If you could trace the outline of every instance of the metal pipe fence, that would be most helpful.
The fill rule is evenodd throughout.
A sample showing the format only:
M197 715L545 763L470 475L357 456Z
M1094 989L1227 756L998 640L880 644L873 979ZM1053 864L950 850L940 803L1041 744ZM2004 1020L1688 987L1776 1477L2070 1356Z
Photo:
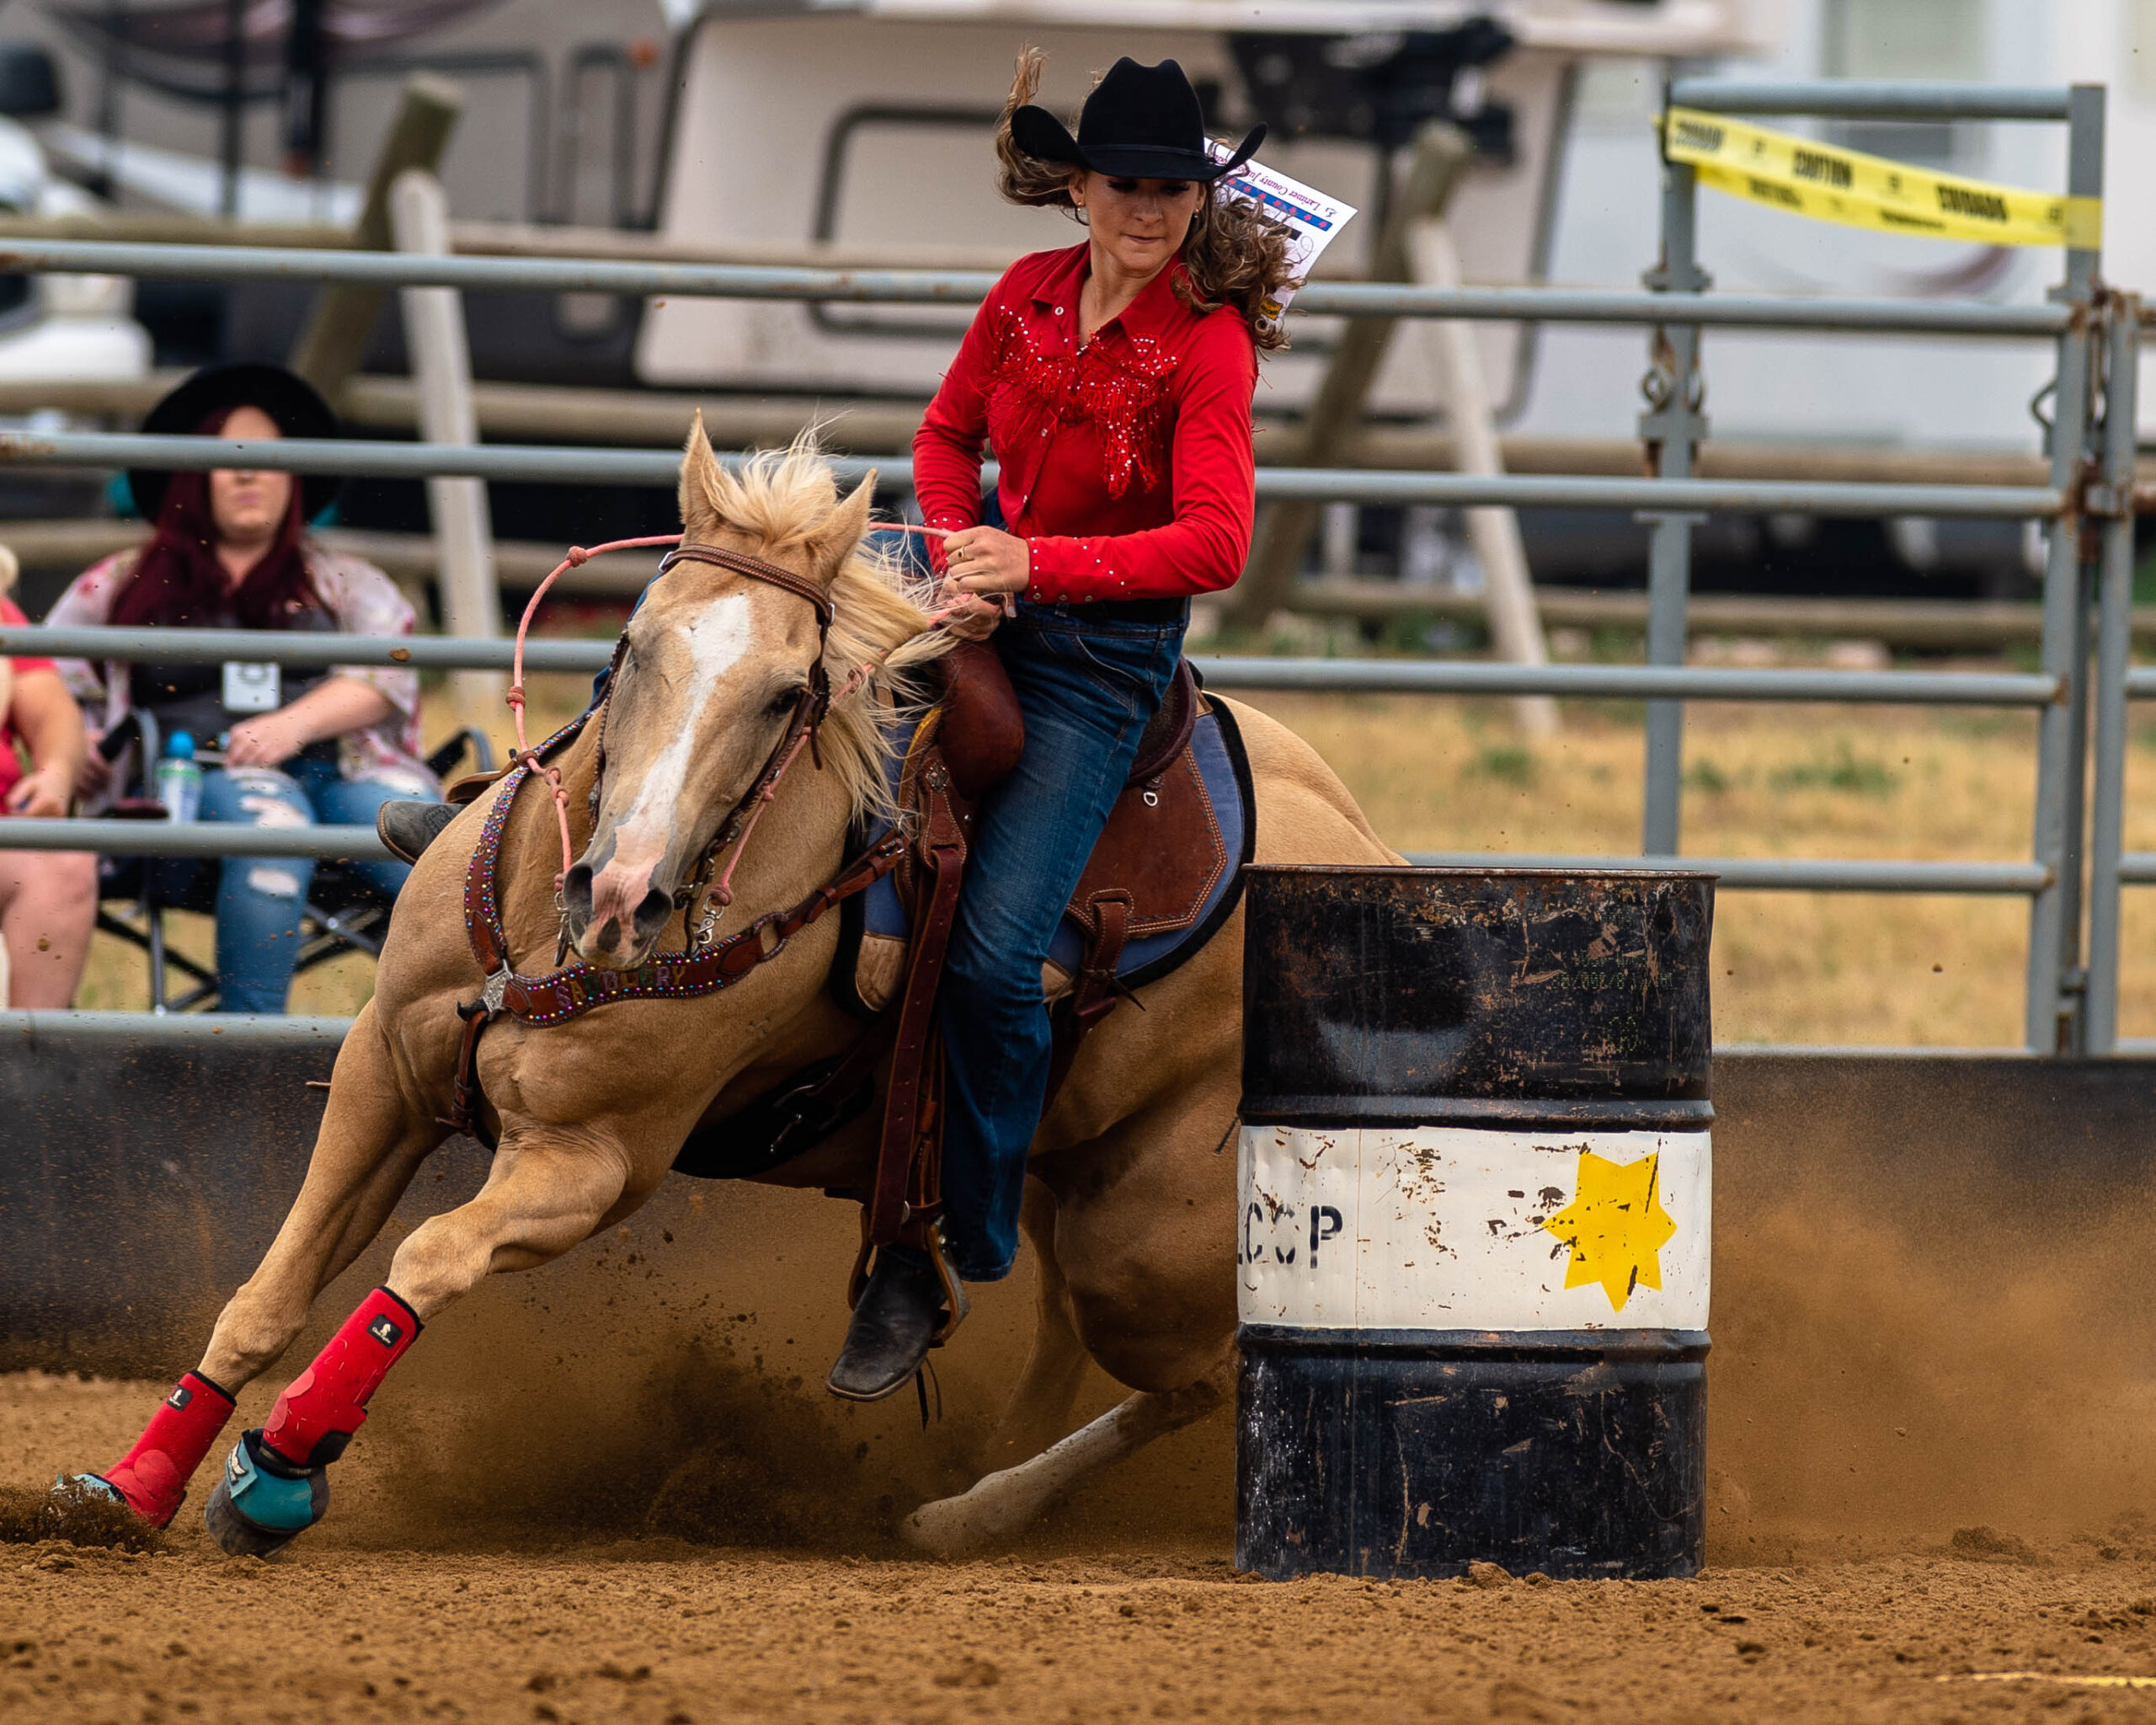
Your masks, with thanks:
M1618 511L1662 509L1824 515L2047 519L2061 514L2068 495L2063 488L1968 484L1895 484L1819 481L1659 480L1555 475L1475 475L1325 468L1261 467L1255 478L1260 501L1298 499L1462 507L1485 505ZM680 455L676 451L389 442L360 440L237 440L102 433L0 431L0 466L191 470L234 468L409 479L451 476L505 482L671 487L678 481ZM831 465L841 481L851 483L873 473L899 490L912 486L910 460L834 457ZM997 469L990 462L983 478L992 483Z
M1531 666L1474 662L1251 658L1192 655L1208 688L1224 691L1479 696L1549 694L1578 699L1677 698L1713 701L1981 707L2039 711L2063 697L2062 680L2040 674L1888 672L1566 665ZM399 663L435 670L508 668L510 643L473 638L286 635L256 632L0 626L0 654L206 664L243 658L297 668ZM232 855L346 860L389 857L372 830L362 827L253 828L206 823L58 819L8 820L0 836L8 848L198 858ZM1672 861L1670 867L1714 868L1729 889L2033 895L2050 884L2038 863L1765 858ZM611 661L611 642L544 640L526 643L528 669L595 674ZM1411 862L1600 868L1635 859L1414 853Z
M995 274L977 270L862 270L371 253L343 250L20 239L0 242L0 270L113 275L147 279L333 283L388 287L443 286L467 291L603 293L629 296L963 305L978 303L995 283ZM1445 288L1402 284L1316 281L1299 291L1291 309L1302 315L1656 325L1680 309L1688 321L1719 327L2028 339L2052 338L2067 327L2071 312L2062 306L1758 295L1683 295L1672 302L1649 292L1530 286Z
M1489 662L1244 657L1192 654L1193 663L1209 686L1226 690L1478 695L1550 694L1583 699L1691 698L1698 700L2041 708L2061 698L2061 680L2041 674L1661 667L1627 665L1519 665ZM296 668L397 665L433 670L504 670L512 666L512 642L475 638L288 634L262 631L0 626L0 655L200 665L239 660ZM527 670L594 674L606 668L613 651L611 641L540 638L526 643Z
M2126 702L2156 697L2156 675L2127 665L2133 506L2132 376L2142 315L2136 302L2100 289L2094 249L2068 249L2063 284L2042 306L1712 294L1695 259L1696 178L1689 166L1664 163L1660 260L1639 291L1315 282L1297 296L1297 314L1637 324L1651 330L1647 406L1638 430L1657 460L1652 479L1262 468L1262 499L1636 511L1652 526L1646 665L1547 665L1202 658L1214 688L1450 695L1546 694L1647 702L1643 845L1647 866L1710 867L1737 889L2020 895L2031 900L2025 1037L2032 1052L2108 1052L2116 1046L2117 889L2156 880L2156 855L2122 850ZM2037 519L2048 526L2040 670L2026 675L1700 669L1684 665L1693 523L1713 511ZM1691 700L1974 705L2034 712L2039 724L2032 855L2027 862L1679 857L1684 705ZM2055 350L2047 486L1703 481L1694 472L1706 437L1700 335L1709 328L2048 340ZM790 301L971 304L993 281L985 271L808 269L594 259L460 257L55 240L0 244L0 268L163 277ZM19 433L0 435L0 465L193 469L237 466L380 478L462 477L554 483L672 485L679 461L674 451L286 441ZM1684 77L1668 86L1672 103L1726 113L2065 122L2069 196L2102 196L2104 91L1888 83L1787 84ZM27 628L0 631L0 652L211 662L232 658L302 665L395 662L430 669L504 667L506 643ZM252 830L125 822L9 821L8 842L168 855L380 856L373 835L358 828ZM534 642L531 669L584 673L609 657L603 643ZM1643 859L1448 854L1415 858L1468 865L1593 867ZM846 480L875 468L894 487L910 485L910 462L837 461ZM35 1016L67 1034L77 1015L1 1014L0 1030ZM2093 805L2083 795L2092 705L2096 728ZM2090 950L2081 948L2084 870ZM2102 550L2084 561L2084 526Z

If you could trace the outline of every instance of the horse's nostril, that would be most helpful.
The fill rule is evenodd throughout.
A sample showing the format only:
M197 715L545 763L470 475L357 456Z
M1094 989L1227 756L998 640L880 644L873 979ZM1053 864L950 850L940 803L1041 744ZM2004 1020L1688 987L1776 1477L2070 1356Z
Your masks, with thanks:
M645 895L638 906L632 919L632 930L639 941L653 938L664 928L673 911L673 900L669 894L654 889Z
M568 871L563 881L563 904L569 915L581 922L589 919L592 908L593 871L587 863L577 863Z

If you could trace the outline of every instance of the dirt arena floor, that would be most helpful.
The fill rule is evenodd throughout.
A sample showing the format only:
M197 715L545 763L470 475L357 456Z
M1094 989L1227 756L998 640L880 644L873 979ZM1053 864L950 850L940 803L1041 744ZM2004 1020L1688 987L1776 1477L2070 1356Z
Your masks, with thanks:
M859 1551L700 1546L679 1539L403 1529L364 1503L270 1562L223 1558L190 1517L152 1554L41 1542L0 1549L0 1717L59 1721L1075 1721L1125 1718L1639 1720L1806 1718L1953 1721L2025 1714L2063 1720L2156 1718L2156 1694L2119 1682L2156 1669L2156 1529L2132 1518L2089 1538L2029 1544L2001 1531L1961 1530L1943 1546L1766 1562L1741 1554L1700 1580L1651 1584L1503 1580L1381 1584L1336 1578L1273 1585L1234 1573L1225 1531L1108 1537L1065 1525L1018 1554L953 1565L909 1560L866 1538ZM61 1454L102 1455L122 1445L157 1386L19 1376L0 1382L0 1453L11 1478Z
M63 1722L625 1721L1357 1720L2156 1719L2156 1397L2147 1326L2156 1189L2064 1190L1999 1224L1996 1193L1927 1168L1927 1203L1881 1204L1867 1182L1814 1163L1786 1178L1733 1153L1716 1252L1707 1575L1674 1583L1259 1582L1233 1570L1231 1427L1222 1417L1167 1439L1103 1477L1011 1552L951 1564L909 1556L891 1531L910 1505L966 1482L1027 1334L1023 1275L984 1295L942 1367L945 1416L924 1432L910 1398L855 1408L820 1393L849 1244L839 1205L760 1188L669 1193L654 1209L541 1274L495 1279L428 1330L336 1472L331 1518L274 1561L227 1560L210 1544L192 1501L159 1551L139 1554L51 1542L24 1511L57 1467L107 1465L134 1435L163 1385L31 1372L0 1377L1 1718ZM243 1397L240 1423L259 1425L276 1389L382 1268L371 1257L328 1293L289 1361ZM451 1167L427 1204L453 1201L469 1172ZM1097 1379L1080 1415L1108 1406L1115 1388Z

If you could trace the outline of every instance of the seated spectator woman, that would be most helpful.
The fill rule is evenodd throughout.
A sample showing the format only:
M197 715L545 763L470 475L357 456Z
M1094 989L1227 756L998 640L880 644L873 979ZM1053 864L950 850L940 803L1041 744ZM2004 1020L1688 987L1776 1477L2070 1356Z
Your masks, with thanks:
M85 964L96 911L97 859L88 852L7 851L4 820L0 820L0 1007L61 1010L70 1006ZM13 817L56 818L67 815L86 750L86 733L79 710L51 660L40 657L0 660L0 810ZM8 595L18 571L13 555L0 547L0 623L20 626L27 618Z
M185 729L204 752L221 751L203 780L200 819L264 826L371 825L382 801L440 793L421 758L418 674L396 666L339 666L325 671L246 665L63 663L62 670L103 732L133 708L149 712L164 736ZM104 559L78 577L49 615L50 624L179 627L392 634L412 632L414 611L386 574L361 560L334 553L305 533L306 524L334 499L337 480L267 471L221 469L205 473L133 472L129 477L139 510L156 528L147 547ZM221 863L216 896L216 963L221 1011L282 1013L297 951L299 924L313 864L303 859L231 857ZM335 419L306 382L277 366L238 364L198 371L168 395L144 421L143 431L254 440L331 435ZM403 864L371 861L358 870L381 890L393 895L409 872ZM102 794L118 789L93 751L85 788Z

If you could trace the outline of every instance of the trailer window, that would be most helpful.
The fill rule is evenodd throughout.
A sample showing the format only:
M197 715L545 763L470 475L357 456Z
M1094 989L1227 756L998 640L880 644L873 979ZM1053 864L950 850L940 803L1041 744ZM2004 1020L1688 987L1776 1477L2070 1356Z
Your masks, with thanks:
M1083 232L1049 213L1004 204L994 192L992 140L998 111L986 108L877 104L851 108L837 116L825 138L812 236L815 240L960 247L1007 246L1009 256L1076 241ZM925 337L947 342L964 331L972 308L835 304L810 308L815 323L827 330ZM979 195L961 208L923 203L921 186L977 184Z
M1822 72L1833 78L1984 81L1989 77L1988 0L1828 0L1822 12ZM1834 127L1834 136L1849 147L1924 165L1972 172L1982 167L1983 128L1950 122L1849 121Z

